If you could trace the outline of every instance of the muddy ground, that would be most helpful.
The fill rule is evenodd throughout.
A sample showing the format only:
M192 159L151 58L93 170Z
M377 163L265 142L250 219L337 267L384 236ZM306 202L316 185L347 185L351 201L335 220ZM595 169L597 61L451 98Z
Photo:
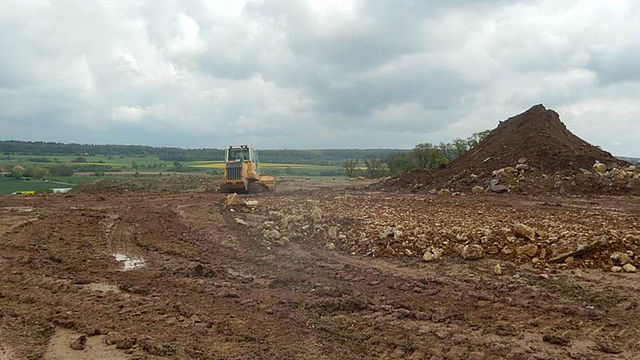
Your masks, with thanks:
M361 184L336 182L307 191L298 182L285 183L278 193L246 196L242 200L257 200L258 204L226 206L224 196L213 193L115 192L28 197L0 197L0 359L525 359L640 359L639 274L607 272L606 253L591 255L592 262L578 258L569 264L543 265L488 251L483 259L472 261L460 258L451 242L469 243L483 240L474 235L477 228L505 228L517 221L545 224L545 232L567 228L580 234L616 234L629 246L638 246L630 235L639 228L640 200L636 198L569 198L535 199L511 196L442 197L419 194L396 195L360 190ZM459 233L448 238L443 257L427 264L419 253L434 242L407 227L416 221ZM394 243L376 236L392 225L403 230ZM87 338L82 350L73 350L69 345L83 334ZM503 275L493 274L496 263L502 266ZM500 240L497 234L486 247Z

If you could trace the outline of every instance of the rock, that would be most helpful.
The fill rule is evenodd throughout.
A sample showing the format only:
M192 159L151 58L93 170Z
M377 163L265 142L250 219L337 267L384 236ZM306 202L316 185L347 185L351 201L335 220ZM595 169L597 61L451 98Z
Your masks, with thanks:
M495 193L502 194L507 193L509 190L507 186L503 185L498 185L490 187L490 190Z
M336 247L334 243L332 242L328 242L330 243L327 243L325 247L326 247L327 250L332 251L336 249Z
M116 348L119 349L124 350L131 349L136 343L136 339L134 338L124 338L116 343Z
M523 158L525 157L521 158L518 160L518 164L526 164L528 162L527 158Z
M620 252L615 252L610 255L610 259L611 259L614 265L618 265L621 266L625 264L631 263L632 261L631 257L628 254Z
M599 162L596 162L593 166L593 168L594 172L599 173L603 173L606 171L607 167L607 165Z
M311 217L315 223L316 223L322 220L322 211L319 207L315 206L312 211L311 213Z
M450 195L451 193L452 192L448 189L440 189L437 194L439 195L446 196Z
M531 258L535 257L536 253L537 254L538 250L537 246L534 244L525 244L527 245L520 246L516 248L516 252L519 256L523 254Z
M395 227L388 227L387 229L379 234L379 239L390 238L397 238L401 237L403 233L399 230L394 228Z
M107 333L103 339L104 343L107 345L114 345L118 343L120 341L124 339L124 338L120 333L113 331Z
M625 170L632 172L635 172L637 169L638 168L634 165L632 165L630 166Z
M471 174L470 177L473 181L474 180L478 179L478 175L474 174Z
M547 334L543 335L543 341L556 345L567 346L570 344L570 340L568 339L564 336L557 334Z
M619 266L612 266L610 270L612 271L610 272L618 273L624 270L623 269L623 268Z
M525 164L520 164L516 165L516 170L521 171L525 171L529 170L529 165Z
M468 360L483 360L487 358L486 354L483 352L477 351L473 351L475 352L470 352L466 358Z
M475 260L480 259L484 257L484 252L483 248L479 245L474 244L474 245L465 245L462 251L462 257L467 260Z
M423 255L423 260L427 262L430 262L438 260L442 255L443 251L444 250L440 249L429 248Z
M535 230L530 227L526 225L521 223L518 223L514 225L513 229L514 235L522 237L528 239L532 241L535 239Z
M630 273L635 273L637 270L635 266L631 264L627 264L622 267L623 268L625 272Z
M70 345L70 347L74 350L83 350L85 349L86 341L87 341L86 336L82 335L81 335L73 341Z
M226 204L227 206L231 206L241 204L241 200L239 196L235 193L234 193L226 196Z
M330 226L328 230L328 234L329 238L334 239L336 239L338 234L338 228L335 226Z
M260 203L256 200L248 200L244 201L244 203L246 206L253 207L258 205Z
M484 188L480 186L474 186L471 190L472 194L480 194L484 193Z
M276 240L280 239L281 235L279 231L275 229L270 229L272 230L267 230L263 231L263 236L268 240Z
M502 275L503 273L503 271L500 265L501 264L496 264L496 265L493 269L493 273L496 275Z
M242 219L238 218L235 218L235 223L240 225L247 226L248 224L247 222Z

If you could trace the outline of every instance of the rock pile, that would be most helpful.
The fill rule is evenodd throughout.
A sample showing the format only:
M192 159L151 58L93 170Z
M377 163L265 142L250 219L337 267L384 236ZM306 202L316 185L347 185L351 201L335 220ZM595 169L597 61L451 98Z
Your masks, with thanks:
M560 120L559 116L555 111L546 109L543 105L536 105L525 112L503 122L475 147L443 168L431 171L415 171L386 181L378 186L385 189L436 192L442 195L468 193L476 194L487 193L505 194L511 192L522 194L557 193L586 194L640 194L640 174L636 167L615 158L609 153L587 143L570 132Z

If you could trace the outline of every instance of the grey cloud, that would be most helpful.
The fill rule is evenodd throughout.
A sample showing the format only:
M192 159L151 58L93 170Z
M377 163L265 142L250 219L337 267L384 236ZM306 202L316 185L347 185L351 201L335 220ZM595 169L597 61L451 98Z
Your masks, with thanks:
M497 122L541 102L560 111L562 118L583 137L617 153L640 155L640 144L627 134L640 132L639 123L640 73L637 69L640 6L630 0L607 3L591 0L513 2L505 0L447 1L335 0L317 1L277 0L224 2L167 0L134 2L38 2L6 1L0 9L0 47L7 56L0 57L0 137L85 142L133 143L188 146L221 146L235 142L252 142L259 147L409 147L421 141L444 141L495 126ZM601 129L603 117L608 120L607 130Z

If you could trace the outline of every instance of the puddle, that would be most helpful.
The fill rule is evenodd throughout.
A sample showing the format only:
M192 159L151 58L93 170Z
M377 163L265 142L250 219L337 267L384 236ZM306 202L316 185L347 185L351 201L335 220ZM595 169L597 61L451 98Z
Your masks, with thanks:
M111 255L113 255L116 261L125 263L124 264L124 266L123 270L126 271L141 268L145 266L146 264L144 259L142 258L133 258L128 256L128 255L121 253L115 253Z

